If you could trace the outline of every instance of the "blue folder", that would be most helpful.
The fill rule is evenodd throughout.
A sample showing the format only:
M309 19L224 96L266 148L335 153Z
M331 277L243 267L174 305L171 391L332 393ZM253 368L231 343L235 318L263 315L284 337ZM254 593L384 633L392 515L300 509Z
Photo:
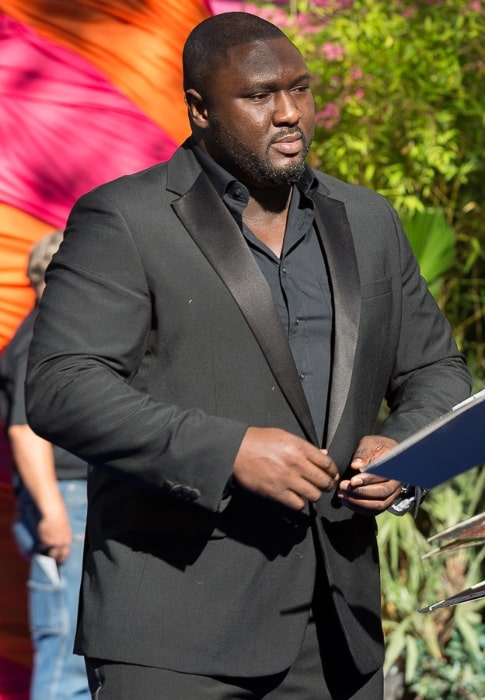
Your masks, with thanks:
M367 467L367 471L410 484L418 485L424 488L432 488L464 472L485 462L485 389L457 405L453 409L403 441Z

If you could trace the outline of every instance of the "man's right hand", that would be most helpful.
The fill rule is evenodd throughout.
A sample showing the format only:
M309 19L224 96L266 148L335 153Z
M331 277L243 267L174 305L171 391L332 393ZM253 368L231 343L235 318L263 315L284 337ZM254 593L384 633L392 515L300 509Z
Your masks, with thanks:
M72 533L67 513L62 500L57 507L53 504L52 509L39 520L37 532L39 541L38 551L52 557L59 564L63 563L67 558L70 551L72 540Z
M39 543L37 549L39 553L46 554L55 559L57 563L64 563L69 553L72 540L72 533L65 505L61 494L56 476L53 449L51 444L33 432L29 424L12 424L8 429L8 434L16 467L23 484L32 498L40 514L37 530Z
M336 485L339 477L337 467L327 452L316 447L302 438L277 428L263 428L249 427L240 446L233 468L233 476L239 485L261 496L275 500L286 506L295 510L303 510L307 501L314 502L318 500L324 491L331 491Z

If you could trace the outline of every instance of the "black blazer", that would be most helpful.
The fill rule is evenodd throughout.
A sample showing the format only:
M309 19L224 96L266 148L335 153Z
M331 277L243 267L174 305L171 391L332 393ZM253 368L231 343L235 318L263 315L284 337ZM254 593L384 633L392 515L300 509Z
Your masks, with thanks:
M297 656L310 610L315 574L315 538L327 572L328 606L334 602L350 653L361 673L373 671L383 660L375 518L359 516L338 505L330 493L306 513L296 513L236 488L231 490L231 467L247 425L277 426L315 441L311 417L271 293L240 232L186 142L169 162L102 186L82 197L71 212L63 244L49 269L32 345L27 385L28 417L36 432L90 461L88 522L77 651L89 656L164 667L186 672L243 676L273 673L288 667ZM384 395L393 410L380 432L399 441L469 395L469 376L446 323L427 290L395 213L384 197L318 173L320 185L316 198L316 219L328 265L334 304L333 364L326 443L343 474L361 435L371 433Z

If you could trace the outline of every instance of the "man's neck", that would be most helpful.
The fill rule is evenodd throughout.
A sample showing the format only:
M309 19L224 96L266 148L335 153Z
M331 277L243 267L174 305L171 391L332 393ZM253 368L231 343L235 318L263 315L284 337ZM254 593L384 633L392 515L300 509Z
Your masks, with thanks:
M288 212L293 188L289 186L278 188L264 189L250 189L250 197L248 205L243 214L243 221L257 238L258 238L279 257L282 251Z
M273 187L262 187L260 188L247 185L250 196L248 207L253 208L255 212L260 210L269 214L279 214L288 210L293 187L292 185L288 185Z

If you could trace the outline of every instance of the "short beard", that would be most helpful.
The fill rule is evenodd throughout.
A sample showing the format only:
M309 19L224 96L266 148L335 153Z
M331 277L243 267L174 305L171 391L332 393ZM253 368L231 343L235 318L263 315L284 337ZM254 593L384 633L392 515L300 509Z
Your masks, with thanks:
M245 184L267 187L291 185L297 182L302 176L305 170L305 162L310 146L303 132L299 131L303 144L303 150L298 160L289 160L287 167L275 168L269 158L261 157L238 139L234 134L229 132L216 116L212 113L212 129L211 133L213 141L225 159L219 163Z

